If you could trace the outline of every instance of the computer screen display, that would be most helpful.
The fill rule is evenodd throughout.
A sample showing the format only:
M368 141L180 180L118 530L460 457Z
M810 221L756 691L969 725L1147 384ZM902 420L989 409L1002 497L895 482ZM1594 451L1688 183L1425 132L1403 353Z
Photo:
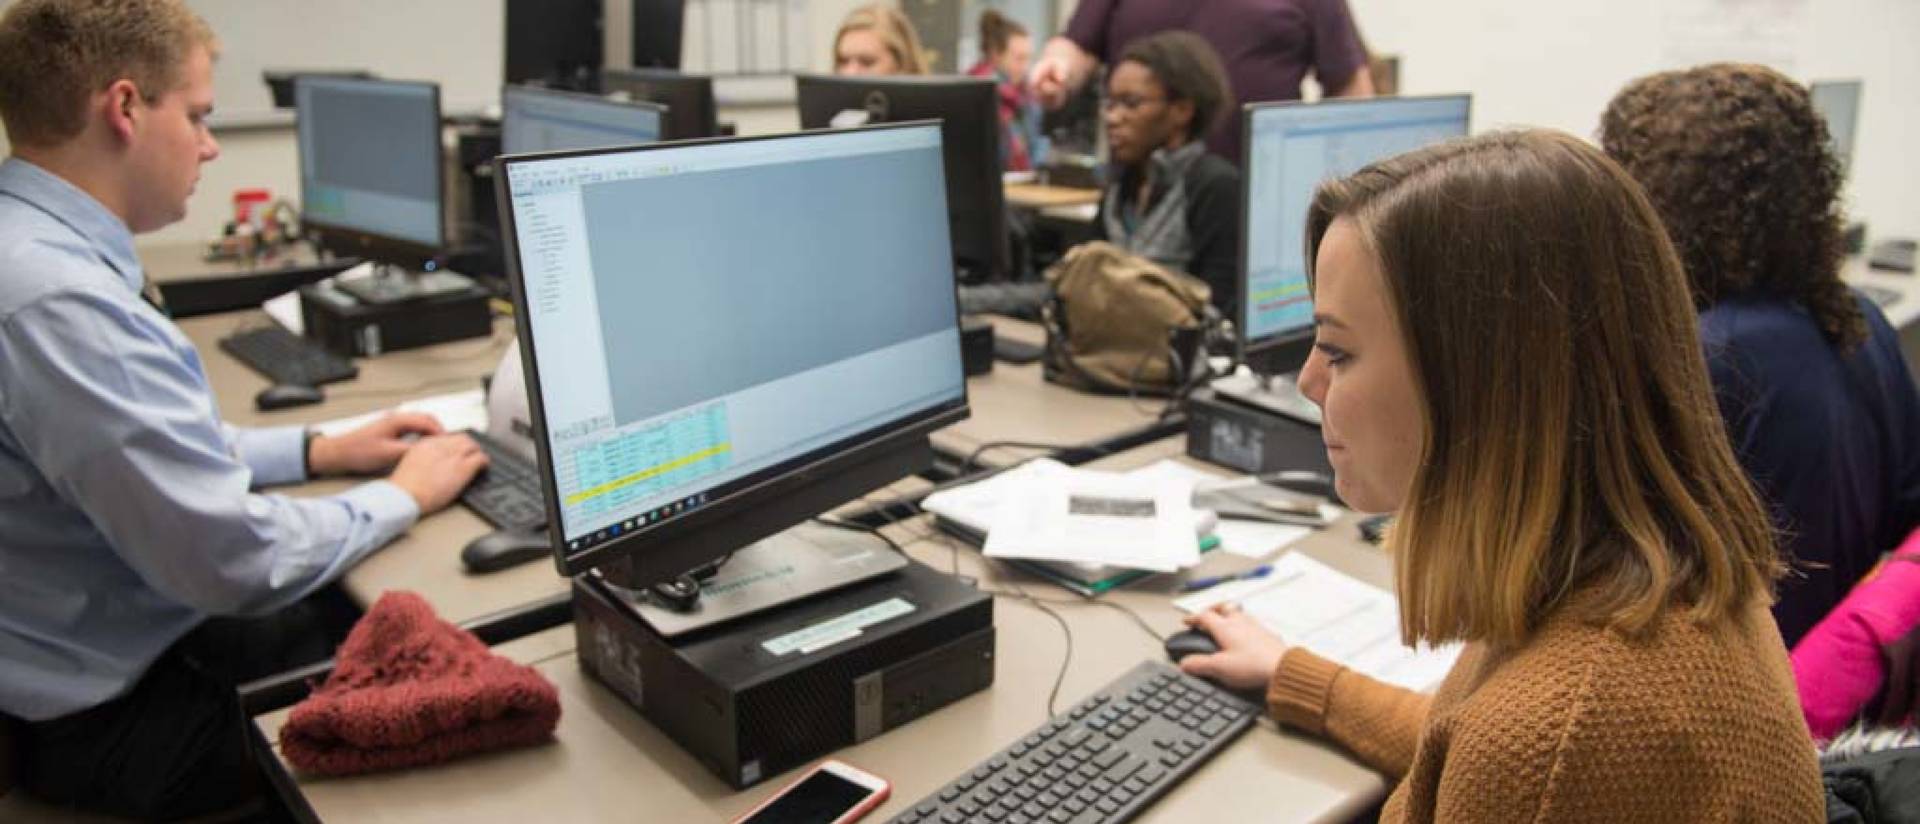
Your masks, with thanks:
M1387 98L1309 103L1256 104L1248 107L1242 274L1241 336L1250 348L1269 340L1295 335L1311 328L1313 311L1306 278L1305 241L1306 214L1316 187L1325 180L1350 174L1372 162L1468 133L1470 97L1461 95L1423 98Z
M1843 174L1850 172L1863 85L1859 80L1845 81L1816 81L1809 85L1811 103L1826 121L1831 141L1831 148L1840 164Z
M441 149L438 86L428 83L306 76L296 82L297 133L303 221L315 228L344 230L417 247L430 253L444 246L441 181Z
M757 487L874 439L965 406L937 124L904 126L501 160L503 194L525 320L534 412L562 560L706 509L744 502Z
M654 142L661 138L663 110L654 104L615 101L594 96L513 86L508 86L502 92L502 152L510 154L600 148Z

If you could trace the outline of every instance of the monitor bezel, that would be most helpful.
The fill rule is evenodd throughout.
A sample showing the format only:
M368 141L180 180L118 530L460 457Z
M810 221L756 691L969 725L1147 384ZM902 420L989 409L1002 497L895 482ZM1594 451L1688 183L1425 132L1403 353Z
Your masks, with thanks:
M439 83L422 81L314 75L295 78L296 154L302 208L301 230L318 246L335 255L365 259L419 269L445 252L449 244L446 210L444 149L442 143L444 124ZM426 87L430 92L434 118L432 141L435 210L438 242L425 245L418 240L314 218L305 207L310 201L303 147L305 131L298 122L299 87L309 83Z
M657 136L652 140L618 146L640 145L667 140L670 111L668 106L650 101L614 99L603 95L557 89L525 84L507 84L502 87L500 102L501 154L508 154L505 143L508 110L507 99L509 95L526 95L553 100L653 112L658 120Z
M1276 333L1254 340L1249 335L1251 313L1249 259L1251 227L1252 170L1249 162L1241 174L1240 210L1236 281L1239 309L1234 319L1237 360L1262 375L1277 375L1298 372L1311 353L1314 333L1311 325L1298 330ZM1472 95L1468 93L1439 94L1337 99L1313 101L1296 100L1249 103L1242 106L1242 147L1250 158L1253 144L1255 115L1259 112L1277 109L1300 109L1324 107L1357 108L1412 102L1465 101L1467 134L1472 134Z
M570 554L561 525L559 495L545 416L541 376L529 313L510 184L511 167L525 163L610 154L678 150L703 146L828 137L875 131L931 128L937 137L941 134L938 121L913 121L825 133L809 132L650 143L624 147L506 155L494 159L495 192L501 216L505 257L528 396L529 415L549 527L548 535L558 573L568 577L625 559L635 567L645 567L645 549L656 545L665 548L707 529L734 537L742 532L742 525L726 523L761 505L806 488L859 472L864 467L911 449L933 432L969 417L970 387L962 375L959 397L811 450L733 482L742 486L681 516L644 526L612 540ZM955 366L960 366L958 285L954 296ZM757 522L744 528L764 538L794 524L768 529ZM741 547L727 546L712 549L716 559ZM659 580L690 570L673 569Z

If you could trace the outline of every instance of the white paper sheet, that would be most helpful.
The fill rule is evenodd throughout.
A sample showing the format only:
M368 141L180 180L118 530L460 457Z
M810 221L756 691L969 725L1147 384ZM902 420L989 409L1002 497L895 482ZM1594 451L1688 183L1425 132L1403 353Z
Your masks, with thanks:
M990 557L1079 562L1171 573L1199 562L1199 550L1194 534L1195 515L1190 503L1192 483L1171 477L1130 475L1071 469L1052 477L1021 476L993 517L983 550Z
M471 430L484 431L487 423L487 413L483 391L475 389L410 400L390 409L323 422L312 427L321 435L335 436L372 422L392 412L399 411L428 413L436 417L446 431Z
M1459 653L1459 646L1409 648L1400 643L1398 606L1391 593L1348 576L1298 553L1290 553L1277 560L1266 578L1228 583L1175 601L1175 607L1191 614L1225 602L1238 602L1251 616L1286 640L1383 682L1421 691L1433 689L1451 668Z

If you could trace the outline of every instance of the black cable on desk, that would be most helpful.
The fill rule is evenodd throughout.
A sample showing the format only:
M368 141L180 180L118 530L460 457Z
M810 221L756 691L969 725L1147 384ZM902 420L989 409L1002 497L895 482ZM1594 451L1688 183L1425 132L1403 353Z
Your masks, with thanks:
M816 516L810 520L827 526L842 529L869 533L883 541L897 553L906 555L902 546L890 537L884 534L879 528L831 516Z

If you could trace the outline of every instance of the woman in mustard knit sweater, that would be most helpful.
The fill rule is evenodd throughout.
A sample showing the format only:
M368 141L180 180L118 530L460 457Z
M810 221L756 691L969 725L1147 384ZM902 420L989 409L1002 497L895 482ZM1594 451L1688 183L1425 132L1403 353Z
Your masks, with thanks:
M1286 726L1333 740L1397 782L1381 813L1387 822L1646 821L1824 821L1824 800L1814 750L1798 708L1785 650L1767 609L1780 565L1766 515L1728 445L1703 362L1682 266L1643 190L1600 151L1562 133L1497 133L1402 155L1320 187L1308 215L1308 256L1319 332L1300 386L1324 410L1324 433L1341 496L1357 509L1398 513L1389 538L1406 642L1467 642L1456 666L1431 697L1382 684L1287 644L1232 608L1196 617L1223 651L1182 661L1186 671L1238 688L1265 688L1271 712Z

